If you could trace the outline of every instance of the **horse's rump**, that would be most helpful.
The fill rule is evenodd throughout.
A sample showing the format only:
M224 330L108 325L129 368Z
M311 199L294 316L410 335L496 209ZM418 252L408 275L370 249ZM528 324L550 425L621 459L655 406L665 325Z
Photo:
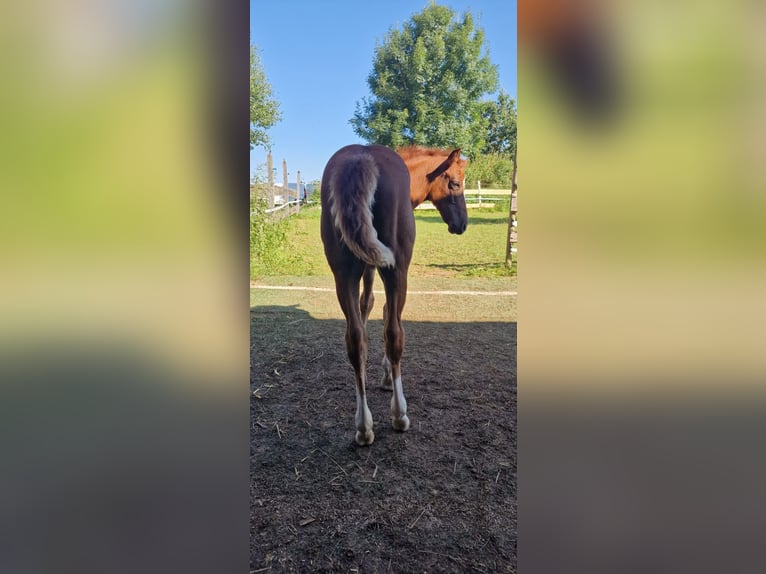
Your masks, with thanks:
M379 146L367 147L358 144L340 149L329 161L324 173L322 194L330 213L333 227L339 231L343 242L354 255L366 263L379 267L395 267L395 257L391 247L383 243L373 223L373 207L377 199L389 200L388 196L382 188L386 188L386 181L391 178L390 162L386 162L385 153L395 155L393 151ZM393 175L407 175L406 167L401 164L401 172ZM391 217L396 217L396 210L392 210Z

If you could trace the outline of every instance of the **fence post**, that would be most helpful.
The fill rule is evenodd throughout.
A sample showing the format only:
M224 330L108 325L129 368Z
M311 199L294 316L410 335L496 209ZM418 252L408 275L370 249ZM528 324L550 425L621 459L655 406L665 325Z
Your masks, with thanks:
M478 198L478 207L481 208L482 206L481 186L481 184L480 180L477 180Z
M301 183L300 170L298 170L296 177L296 213L300 211L301 191Z
M273 159L270 150L267 155L267 167L268 189L267 193L268 195L269 208L271 209L274 208L274 182L273 163Z
M512 189L510 206L509 211L509 217L507 243L506 258L506 263L509 267L513 266L514 261L518 262L517 255L517 249L515 246L517 242L516 218L517 210L516 193L517 195L517 167L514 160L512 176Z

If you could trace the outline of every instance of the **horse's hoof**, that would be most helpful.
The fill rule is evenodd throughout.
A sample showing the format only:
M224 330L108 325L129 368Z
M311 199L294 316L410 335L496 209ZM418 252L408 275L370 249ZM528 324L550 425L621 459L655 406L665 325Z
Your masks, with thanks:
M371 430L363 432L358 430L356 433L355 440L358 445L362 446L366 446L371 445L374 441L374 432Z
M392 426L394 430L403 432L408 430L410 426L410 422L408 417L405 415L400 418L392 418Z
M386 373L385 373L381 382L381 387L383 390L392 391L393 389L393 381L391 377Z

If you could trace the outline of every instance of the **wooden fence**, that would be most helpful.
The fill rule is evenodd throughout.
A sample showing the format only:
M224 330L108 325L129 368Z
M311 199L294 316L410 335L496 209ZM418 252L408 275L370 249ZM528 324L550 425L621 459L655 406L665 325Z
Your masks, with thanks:
M512 203L515 199L515 193L509 189L466 189L464 193L466 200L466 204L468 208L480 208L491 207L497 202L505 201L508 196L511 196ZM429 202L424 202L415 209L435 209L435 206Z
M300 170L296 172L295 183L295 189L290 188L288 182L287 160L282 161L282 184L275 183L275 176L276 168L274 168L272 156L270 152L267 156L267 172L268 178L266 183L250 184L250 205L251 217L256 211L256 202L263 202L265 206L264 211L276 220L299 212L301 206L305 201L305 185L301 180Z

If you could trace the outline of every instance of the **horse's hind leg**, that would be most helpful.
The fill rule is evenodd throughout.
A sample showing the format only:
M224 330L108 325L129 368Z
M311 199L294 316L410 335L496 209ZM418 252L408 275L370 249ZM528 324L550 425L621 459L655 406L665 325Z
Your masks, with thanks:
M374 439L372 415L367 405L365 385L366 380L367 340L366 327L360 312L359 299L359 287L360 274L354 273L348 276L336 275L336 291L339 302L346 318L346 331L345 338L348 356L355 373L356 389L356 405L355 422L356 430L355 441L360 445L369 445L373 443Z
M407 413L407 406L403 391L401 376L401 362L404 346L404 332L401 322L401 315L405 303L407 286L407 270L398 268L381 274L384 281L387 301L384 310L384 328L385 352L384 367L385 371L383 384L386 385L387 379L391 382L393 389L391 404L391 415L392 425L395 430L404 431L408 430L410 423Z
M383 378L381 382L381 387L385 390L393 390L394 386L393 385L394 381L392 373L392 367L387 355L385 351L382 360L383 374ZM387 323L387 304L384 304L383 314L384 318L384 325L388 324Z

